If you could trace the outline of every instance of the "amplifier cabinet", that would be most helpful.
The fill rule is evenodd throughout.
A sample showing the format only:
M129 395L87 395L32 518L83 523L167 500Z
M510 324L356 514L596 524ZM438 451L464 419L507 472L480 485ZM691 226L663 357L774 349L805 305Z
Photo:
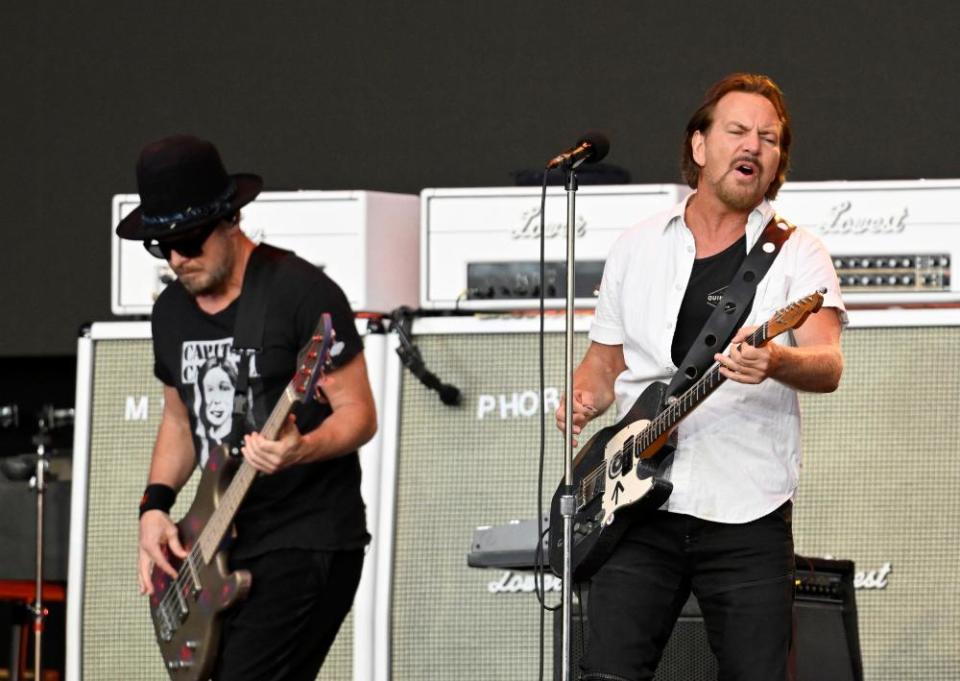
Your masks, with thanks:
M139 595L136 570L138 530L136 506L144 486L162 407L162 387L152 374L153 359L149 324L144 322L93 323L88 335L79 339L70 542L66 678L70 681L169 681L155 640L146 598ZM370 547L352 613L347 618L318 678L324 681L368 681L372 674L373 646L373 593L376 558L375 547ZM367 505L369 531L376 537L379 443L379 436L360 451L363 480L362 492ZM378 411L382 411L383 353L386 338L381 334L367 334L364 338L367 363ZM199 475L195 474L181 493L171 515L180 518L189 507Z
M563 320L548 319L545 394L538 394L536 319L417 319L413 336L430 371L462 390L463 405L449 408L400 366L394 352L388 352L387 380L376 597L376 681L463 678L502 679L537 678L539 615L531 573L470 569L466 560L474 527L536 516L540 403L547 409L544 501L547 505L562 474L562 445L551 419L563 382ZM806 556L836 556L855 562L863 666L867 681L953 680L960 669L960 596L954 580L960 542L960 460L957 456L960 371L955 348L960 346L960 310L933 310L854 310L843 338L846 366L840 389L831 395L802 394L804 468L794 514L796 551ZM585 351L588 319L578 318L577 359ZM548 596L556 602L559 580L547 577ZM550 679L552 664L548 641L545 674Z
M775 202L776 209L789 221L812 232L822 239L833 258L840 280L844 298L849 303L882 304L960 302L960 282L952 272L952 265L960 260L960 179L946 180L799 182L787 182L781 189Z
M419 202L417 196L363 191L297 191L293 192L262 192L255 201L243 207L241 228L251 239L294 251L303 258L324 269L342 287L353 309L387 311L402 304L415 305L417 299ZM148 315L156 296L175 276L166 262L149 256L140 242L120 239L113 231L119 221L139 205L139 195L118 193L112 200L111 310L116 315Z
M800 394L803 417L803 468L794 514L795 543L797 554L853 559L864 676L867 681L956 679L960 673L960 592L955 585L960 543L960 459L957 455L960 438L960 362L956 361L960 338L960 309L851 311L851 327L843 335L845 367L839 390L829 395Z
M535 187L426 189L421 192L421 306L430 309L530 309L537 308L539 275L540 189ZM576 200L577 307L593 307L604 262L612 245L624 229L675 204L690 190L680 185L584 185L578 190ZM562 187L548 187L546 205L546 291L548 308L562 307L566 292L566 194Z

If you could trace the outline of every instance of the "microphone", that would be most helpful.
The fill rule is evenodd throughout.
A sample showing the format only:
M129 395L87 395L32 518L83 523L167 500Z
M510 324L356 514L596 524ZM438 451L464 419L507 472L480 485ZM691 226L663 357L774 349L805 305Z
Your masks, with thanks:
M405 367L427 388L438 393L440 400L447 406L460 406L462 399L462 394L457 387L443 382L433 373L427 369L419 349L412 341L410 334L410 325L414 311L404 305L391 312L390 316L392 323L390 329L397 332L400 345L396 351Z
M549 160L546 166L547 169L562 167L573 169L584 163L593 163L601 160L608 154L610 144L608 139L603 133L596 131L590 131L583 134L574 146Z

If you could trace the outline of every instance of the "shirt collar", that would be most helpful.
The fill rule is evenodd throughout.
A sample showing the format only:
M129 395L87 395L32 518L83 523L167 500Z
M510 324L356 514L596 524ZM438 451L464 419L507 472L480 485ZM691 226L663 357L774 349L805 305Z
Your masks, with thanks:
M748 249L756 242L766 225L775 214L775 209L765 197L749 214L746 226L747 244ZM664 232L671 228L682 226L686 207L689 200L697 192L693 190L680 203L676 204L668 215L664 227Z

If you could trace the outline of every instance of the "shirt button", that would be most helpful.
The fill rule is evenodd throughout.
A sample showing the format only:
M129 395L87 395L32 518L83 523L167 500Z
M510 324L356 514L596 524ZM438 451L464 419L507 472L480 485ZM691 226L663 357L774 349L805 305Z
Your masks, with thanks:
M695 250L693 246L688 246L686 250L687 250L688 253L694 253L694 249Z
M678 283L676 284L675 285L675 289L678 291L682 291L684 287L683 286L682 284Z
M673 322L667 322L666 327L668 329L672 329L674 325Z
M676 369L671 365L665 367L665 372L666 370L667 374L672 375L675 373Z

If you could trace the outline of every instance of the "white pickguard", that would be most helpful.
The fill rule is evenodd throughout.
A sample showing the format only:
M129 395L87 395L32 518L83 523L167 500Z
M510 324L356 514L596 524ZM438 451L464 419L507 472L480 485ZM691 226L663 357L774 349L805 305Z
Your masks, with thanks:
M618 508L632 504L644 496L651 489L653 482L652 478L640 479L636 472L637 468L635 460L626 475L616 471L611 478L611 466L615 456L622 448L625 441L631 436L638 436L650 422L649 420L638 420L621 429L608 443L604 451L604 463L606 479L604 494L602 500L603 518L601 522L605 525L612 523L614 519L614 513Z

